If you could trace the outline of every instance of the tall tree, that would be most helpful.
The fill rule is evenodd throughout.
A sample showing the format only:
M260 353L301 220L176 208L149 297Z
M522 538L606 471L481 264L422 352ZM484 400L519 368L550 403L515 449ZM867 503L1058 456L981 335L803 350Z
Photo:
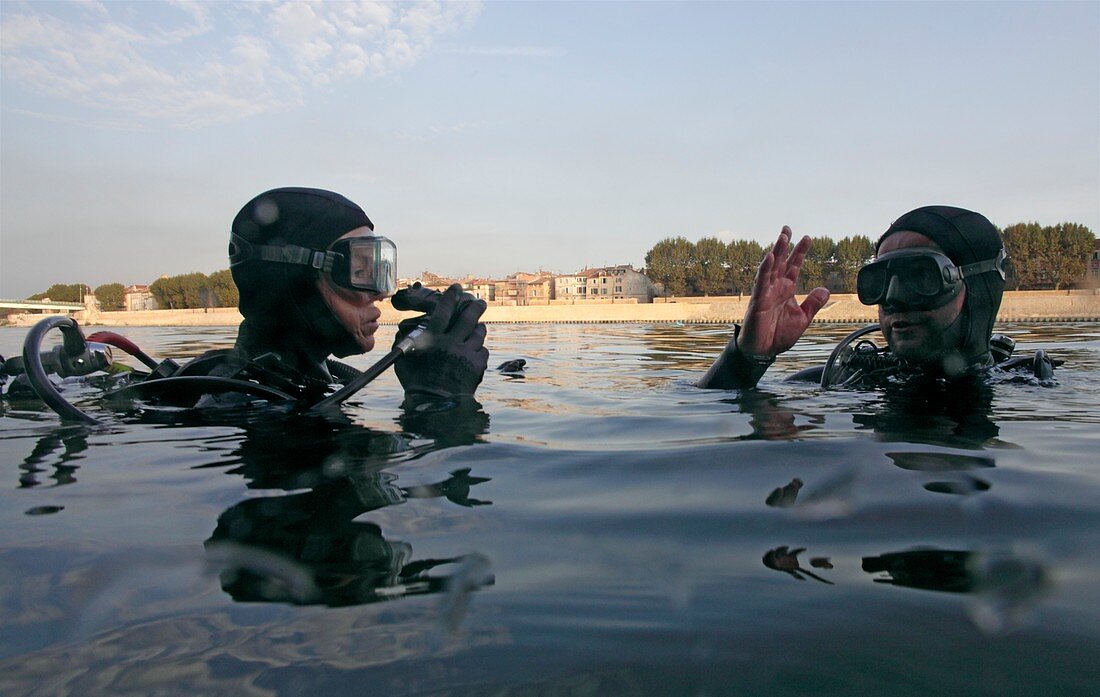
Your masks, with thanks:
M42 300L46 298L56 302L83 302L84 291L89 287L84 284L75 283L73 284L53 284L46 291L29 296L27 300Z
M734 293L750 293L757 269L765 253L761 245L755 241L747 240L733 240L726 246L728 285Z
M683 236L667 238L656 243L645 256L648 276L664 285L665 294L684 295L689 291L688 276L689 270L694 262L695 246Z
M855 292L856 282L856 277L860 268L874 257L874 243L866 236L860 235L846 237L836 243L836 270L840 283L839 292L850 293Z
M829 287L831 278L836 262L837 243L828 237L812 237L810 249L802 266L802 270L799 277L800 291L807 292L817 287Z
M1050 228L1050 235L1054 238L1057 252L1051 263L1051 279L1057 289L1079 282L1083 279L1087 271L1087 264L1095 244L1095 234L1087 227L1078 223L1062 222Z
M706 237L699 240L695 245L694 263L691 275L695 290L706 295L720 293L725 289L727 277L726 258L727 245L716 237Z
M211 273L208 278L208 284L215 296L216 300L215 304L220 307L236 307L239 302L239 292L233 280L232 275L230 270L226 269Z
M184 307L189 308L202 308L208 306L209 293L207 279L206 275L200 272L193 272L178 276L181 291L184 299Z
M1045 269L1045 254L1043 228L1036 222L1022 222L1006 227L1003 232L1007 258L1007 286L1013 289L1032 289L1040 287L1044 283Z
M101 309L108 311L122 310L124 307L125 287L120 283L106 283L95 288L94 293L95 297L99 301Z

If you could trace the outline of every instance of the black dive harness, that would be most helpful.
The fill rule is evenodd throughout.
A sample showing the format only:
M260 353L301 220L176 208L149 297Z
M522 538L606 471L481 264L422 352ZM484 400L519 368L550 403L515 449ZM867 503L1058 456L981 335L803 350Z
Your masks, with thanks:
M142 380L107 392L105 398L111 405L126 405L138 400L163 401L175 406L193 404L202 397L235 394L276 404L307 403L309 412L319 412L341 403L375 379L405 353L421 348L427 317L369 369L361 371L329 358L326 365L332 375L344 385L326 396L331 386L328 382L304 376L283 366L275 354L265 354L250 360L233 355L232 350L210 352L183 365L171 359L156 361L127 339L112 332L98 332L86 338L75 320L67 317L49 317L35 325L25 339L21 358L0 359L0 387L7 376L23 376L34 393L65 420L100 426L101 421L87 414L65 399L47 374L54 373L64 377L84 376L100 370L108 370L114 365L112 347L120 349L136 358L151 370L147 373L132 372ZM63 334L63 343L48 352L40 350L43 336L55 327Z

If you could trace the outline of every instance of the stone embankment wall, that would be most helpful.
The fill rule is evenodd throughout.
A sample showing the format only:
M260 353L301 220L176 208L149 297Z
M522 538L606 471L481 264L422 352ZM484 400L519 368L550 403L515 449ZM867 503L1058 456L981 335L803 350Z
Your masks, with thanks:
M748 297L715 297L703 297L659 299L651 305L635 303L548 305L522 307L491 305L482 318L489 323L619 323L640 322L727 323L742 320L748 304ZM1006 293L998 317L999 321L1100 321L1100 293L1095 290L1074 291L1012 291ZM219 308L210 310L171 310L120 312L77 312L74 317L84 325L113 326L236 326L242 318L235 308ZM862 305L854 295L834 295L814 320L823 323L871 322L877 319L875 308ZM382 324L392 324L415 314L395 311L386 300L380 304ZM30 326L43 317L39 313L9 316L9 325Z

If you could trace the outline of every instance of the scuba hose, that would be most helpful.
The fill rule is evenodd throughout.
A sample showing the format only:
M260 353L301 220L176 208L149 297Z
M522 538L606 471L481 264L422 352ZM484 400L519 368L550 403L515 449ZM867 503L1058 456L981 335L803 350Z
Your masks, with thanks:
M130 340L116 333L107 331L102 331L91 334L87 338L88 341L94 341L110 345L120 349L132 356L151 369L155 370L160 366L158 362L142 350L134 343Z
M111 350L103 344L88 344L77 323L72 318L59 316L44 319L33 327L24 341L23 352L23 366L30 384L35 393L64 420L78 421L90 425L101 425L100 421L88 415L63 398L47 375L41 350L42 337L51 329L57 328L63 333L63 344L47 355L55 359L55 364L51 366L63 377L86 374L108 367L111 363Z
M903 364L897 357L878 348L872 341L863 340L851 346L856 340L880 329L880 325L876 323L859 329L845 337L831 352L822 371L820 385L824 389L837 385L843 387L854 383L863 378L875 373L895 371Z
M112 364L111 345L133 356L155 372L145 381L110 392L107 396L113 398L155 397L159 394L182 393L197 397L205 393L238 392L269 401L280 402L294 401L292 396L280 390L252 381L205 375L157 375L162 369L171 370L178 367L173 360L158 362L128 339L112 332L97 332L86 338L75 320L68 317L57 316L43 319L31 329L24 342L22 360L11 358L2 365L6 375L24 372L34 393L64 420L80 422L89 425L102 425L100 421L82 411L64 398L48 376L51 371L63 377L78 376L109 368ZM361 374L349 366L338 364L343 371L337 376L348 381L340 389L310 407L307 411L315 413L341 403L375 379L393 364L399 357L416 348L417 341L426 331L426 321L416 327L382 358ZM43 353L41 346L44 335L54 327L63 333L63 344Z
M342 402L371 382L392 365L401 356L407 352L415 349L416 340L425 332L427 319L414 329L381 359L365 371L346 383L342 388L310 407L309 412L319 412Z

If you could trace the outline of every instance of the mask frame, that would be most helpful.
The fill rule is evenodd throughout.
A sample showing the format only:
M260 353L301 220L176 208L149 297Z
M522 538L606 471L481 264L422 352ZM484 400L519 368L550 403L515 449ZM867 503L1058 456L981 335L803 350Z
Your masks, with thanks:
M867 305L884 304L895 277L904 295L902 303L907 309L922 310L936 309L948 303L962 290L964 279L995 270L1004 279L1005 250L1001 248L997 257L957 267L952 260L942 253L929 248L904 248L884 254L860 269L857 276L857 295L861 303Z

